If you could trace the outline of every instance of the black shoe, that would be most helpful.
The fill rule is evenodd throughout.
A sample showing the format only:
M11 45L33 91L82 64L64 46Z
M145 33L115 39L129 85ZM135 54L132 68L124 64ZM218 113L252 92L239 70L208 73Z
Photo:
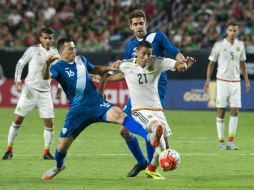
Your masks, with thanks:
M3 160L10 160L13 156L13 152L11 151L6 151L2 159Z
M147 163L144 165L140 165L136 164L128 174L127 177L133 177L137 176L139 172L146 169L147 165Z
M55 160L55 157L53 156L49 153L48 154L44 154L43 157L44 160Z

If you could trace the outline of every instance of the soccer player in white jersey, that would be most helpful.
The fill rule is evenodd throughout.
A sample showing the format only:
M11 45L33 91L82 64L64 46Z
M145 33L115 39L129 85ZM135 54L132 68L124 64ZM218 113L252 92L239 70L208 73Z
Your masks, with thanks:
M57 50L51 46L54 41L54 30L51 28L45 27L40 30L39 38L40 44L30 47L26 50L24 54L19 60L17 64L15 74L15 78L16 88L18 92L22 92L15 110L15 114L14 119L10 127L8 137L8 145L7 150L4 155L2 159L7 161L13 157L13 146L16 138L19 132L20 127L23 121L27 114L35 108L38 108L39 114L43 121L44 125L44 137L45 145L44 150L43 159L47 160L51 160L55 158L50 154L50 148L53 138L53 125L54 111L50 88L50 80L42 80L42 70L44 63L46 59L49 55L59 56ZM28 64L28 74L25 80L25 85L22 85L21 76L23 69L26 64Z
M217 112L216 123L219 142L219 148L223 150L236 150L239 148L235 145L234 140L238 123L238 116L239 108L241 108L241 97L240 74L241 69L245 82L245 89L248 94L250 87L250 83L248 77L246 65L245 60L246 60L246 56L244 47L244 43L236 38L238 31L238 25L234 23L229 23L227 26L227 37L222 40L223 41L216 42L209 57L210 61L207 70L207 76L206 81L204 87L204 91L207 93L209 89L209 84L212 73L216 62L218 63L216 79L217 89L216 102ZM225 108L229 105L231 114L229 121L228 131L229 131L228 141L225 145L224 138L224 124Z
M163 113L163 110L158 92L158 81L162 72L169 70L175 71L176 70L180 71L184 71L191 66L195 59L187 57L188 67L185 62L181 61L177 61L169 58L152 57L152 48L151 44L147 41L141 41L137 46L136 54L137 58L122 61L122 62L119 61L120 64L119 69L124 77L127 83L130 97L132 101L132 115L142 126L148 130L152 128L152 126L161 125L163 128L164 136L169 136L171 133L169 126ZM145 171L148 178L159 179L165 179L156 169L159 164L158 161L159 153L165 149L165 139L161 137L161 142L160 147L156 149L151 162L148 166ZM110 81L116 81L124 79L119 75L113 75L106 80Z

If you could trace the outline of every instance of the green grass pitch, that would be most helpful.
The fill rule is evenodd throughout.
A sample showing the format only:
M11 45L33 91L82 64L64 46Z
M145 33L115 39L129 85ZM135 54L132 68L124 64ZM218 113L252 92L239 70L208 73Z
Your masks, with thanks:
M45 189L50 190L69 190L73 189L82 190L96 190L100 189L107 190L181 190L186 189L190 190L194 189L203 190L209 189L232 190L254 189L254 138L253 112L240 112L238 132L235 140L241 149L237 151L219 151L217 145L217 139L215 123L215 111L166 111L165 113L169 123L173 131L171 138L171 147L179 152L181 156L181 165L173 172L161 172L168 179L159 181L146 178L144 172L141 172L139 176L134 178L127 178L126 175L135 163L134 159L130 154L124 142L118 132L119 125L97 123L89 127L79 136L70 149L65 162L67 168L51 181L45 181L41 180L41 176L44 171L56 163L53 161L46 161L42 160L43 145L43 129L41 120L39 118L37 111L32 111L25 120L14 147L14 156L12 160L8 161L0 160L0 189L3 190L37 190ZM12 118L14 109L8 109L0 108L0 157L5 152L7 135ZM57 137L65 119L66 109L57 109L55 121L55 137L52 149L53 154L57 143ZM145 153L145 145L142 139L138 139ZM226 120L227 127L229 113L227 111Z

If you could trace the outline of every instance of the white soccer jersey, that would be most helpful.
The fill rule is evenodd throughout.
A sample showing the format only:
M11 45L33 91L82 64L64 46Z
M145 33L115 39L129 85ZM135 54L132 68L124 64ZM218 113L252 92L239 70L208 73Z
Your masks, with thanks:
M233 45L225 39L221 41L216 43L215 44L209 57L209 60L214 62L218 62L217 73L217 78L220 79L231 81L236 81L240 80L240 61L245 61L246 59L244 44L242 41L235 39Z
M39 45L29 47L25 52L23 56L20 59L17 64L15 74L15 82L17 82L21 80L21 76L24 66L28 63L29 63L28 68L28 75L26 76L25 83L31 87L37 90L42 91L50 91L50 80L43 80L42 75L42 69L47 57L50 55L59 56L59 55L56 49L51 47L48 51L44 48L39 44Z
M152 57L150 62L143 68L139 65L135 63L136 59L125 60L121 63L120 68L121 72L123 72L127 83L131 100L132 108L133 110L142 109L155 109L159 108L162 109L162 107L158 93L158 82L161 72L168 70L175 70L174 68L176 61L168 58L164 58Z

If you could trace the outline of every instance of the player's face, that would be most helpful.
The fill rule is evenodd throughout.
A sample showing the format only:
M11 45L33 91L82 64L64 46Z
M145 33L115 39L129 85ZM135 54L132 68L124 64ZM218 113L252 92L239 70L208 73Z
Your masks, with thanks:
M227 32L227 38L231 39L229 40L234 40L236 37L238 33L238 26L236 26L230 25L229 27L228 25Z
M132 18L131 21L130 28L134 33L134 35L138 38L142 38L146 35L147 31L147 25L145 19L142 17L134 17L136 18Z
M74 42L65 42L63 47L60 52L60 55L62 59L68 62L73 62L75 59L77 51L75 46Z
M39 40L41 44L44 48L49 49L52 44L54 41L54 34L52 34L42 33L40 37L39 36Z
M141 48L137 50L137 55L136 53L137 58L136 62L142 67L145 67L149 61L151 57L152 53L152 49L150 48L145 47L141 47Z

